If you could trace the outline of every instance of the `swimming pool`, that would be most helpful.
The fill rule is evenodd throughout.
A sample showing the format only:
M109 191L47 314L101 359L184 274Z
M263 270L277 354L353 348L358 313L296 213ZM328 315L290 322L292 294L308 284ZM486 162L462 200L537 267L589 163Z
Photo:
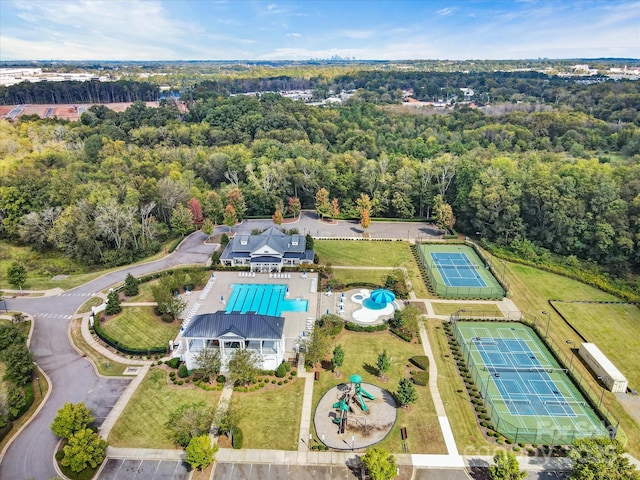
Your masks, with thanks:
M308 309L308 300L304 299L285 299L287 286L283 284L232 284L232 292L225 310L227 313L236 312L245 313L250 312L254 312L261 315L280 316L282 312L306 312Z

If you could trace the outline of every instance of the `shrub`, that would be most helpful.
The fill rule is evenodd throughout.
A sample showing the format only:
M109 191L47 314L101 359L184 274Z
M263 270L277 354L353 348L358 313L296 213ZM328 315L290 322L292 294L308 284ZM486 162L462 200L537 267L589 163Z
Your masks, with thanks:
M413 377L413 381L416 385L425 386L428 384L429 378L429 373L426 371L421 371L416 373Z
M176 367L177 369L180 362L180 359L177 357L175 357L165 362L168 366L175 369Z
M281 378L285 377L287 373L284 362L283 364L282 362L278 367L276 371L276 377Z
M243 434L242 430L238 427L235 427L233 431L232 438L232 447L235 449L241 449L243 445Z
M296 370L292 370L290 373L291 376L295 376L297 375L297 371Z
M226 377L223 375L218 375L216 379L217 383L219 383L224 384L226 381Z
M189 374L186 364L181 364L178 370L178 376L181 378L185 378L189 376Z
M391 328L390 331L397 336L403 340L407 342L411 342L413 340L413 336L409 334L407 334L399 330L398 330Z
M161 320L166 323L172 323L174 320L173 316L169 313L162 313L161 316Z
M427 356L423 355L417 355L419 356L414 356L409 359L409 361L415 365L423 370L427 371L429 367L429 359Z

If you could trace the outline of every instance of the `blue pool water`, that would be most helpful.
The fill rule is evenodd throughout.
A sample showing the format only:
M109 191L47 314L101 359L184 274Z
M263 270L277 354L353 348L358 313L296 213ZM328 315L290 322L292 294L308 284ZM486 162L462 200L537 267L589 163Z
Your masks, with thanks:
M380 310L385 308L387 304L384 304L378 303L374 301L369 298L365 298L362 303L364 307L365 307L372 310Z
M226 313L237 312L243 313L252 312L263 315L276 316L281 316L281 312L306 312L308 309L308 300L304 299L285 299L287 286L283 284L232 284L232 292L226 307Z

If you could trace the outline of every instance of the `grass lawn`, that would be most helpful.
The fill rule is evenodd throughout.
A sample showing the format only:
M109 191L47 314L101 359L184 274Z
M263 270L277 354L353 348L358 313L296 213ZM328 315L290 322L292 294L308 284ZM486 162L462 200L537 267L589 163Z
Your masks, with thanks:
M77 311L77 313L82 314L87 313L92 311L92 307L96 307L101 305L101 304L105 302L99 297L92 297L81 306Z
M640 352L640 310L636 305L622 304L595 304L554 302L554 305L581 334L590 342L595 343L610 360L618 367L628 380L631 388L640 388L640 370L638 366L638 352Z
M126 298L125 302L153 302L154 300L151 289L153 286L157 284L158 280L151 280L151 281L138 284L139 290L138 295L132 297Z
M388 332L362 333L343 331L336 338L333 345L341 344L345 351L344 365L340 368L341 375L338 379L330 370L323 371L320 376L320 380L314 383L313 402L314 411L322 396L331 388L340 383L347 381L349 376L354 373L361 375L364 382L376 385L392 392L397 390L399 379L408 376L408 371L417 369L413 366L407 368L409 357L425 354L419 343L407 343ZM407 427L409 438L407 443L410 453L445 453L446 449L428 387L416 386L420 400L407 409L399 409L396 424L386 439L379 444L380 447L396 453L402 452L400 427ZM383 381L377 377L376 363L378 354L386 350L391 360L391 368L386 375L387 379ZM312 417L311 429L314 429Z
M428 292L411 252L409 243L404 241L390 242L336 240L315 240L314 249L323 264L329 263L333 265L342 266L369 267L406 267L409 280L412 284L416 297L421 298L434 298ZM340 269L334 269L334 274L340 275ZM362 270L363 274L372 273L374 271ZM375 271L374 275L378 275L380 271ZM357 275L356 271L349 275Z
M104 376L121 376L129 365L116 362L102 355L92 348L89 345L84 339L81 333L81 319L77 318L72 320L70 327L70 332L71 338L75 346L83 352L88 359L92 361L97 368L99 373Z
M472 404L469 398L464 384L458 372L454 361L451 356L445 333L442 327L442 321L436 320L426 320L424 323L434 355L438 372L438 387L454 436L460 454L473 454L492 455L499 447L489 443L480 430Z
M507 263L506 273L513 299L516 304L525 314L527 318L536 317L538 322L546 322L546 316L540 313L547 310L550 314L549 336L565 357L569 359L571 345L565 342L570 340L579 344L581 339L562 318L555 314L548 303L549 299L569 301L579 300L602 301L621 301L618 298L572 279L523 265ZM634 421L610 392L605 392L603 403L620 422L622 434L617 437L624 443L627 450L636 457L640 457L640 425ZM597 380L584 364L574 362L580 373L596 393L601 390ZM637 369L637 361L627 365L616 365L623 371ZM621 327L617 329L617 338L624 339L628 335L622 328L629 324L621 323ZM582 334L589 337L588 331ZM629 336L635 338L633 331ZM615 341L611 340L611 344L615 346Z
M0 272L4 272L12 261L19 260L26 265L28 273L25 289L41 290L59 287L66 290L86 283L108 272L118 270L127 267L118 267L110 269L94 270L78 263L57 252L49 252L45 253L39 252L27 246L18 246L10 244L5 241L0 241ZM171 239L166 241L159 252L153 256L145 258L130 266L159 259L166 255L167 248L175 240ZM70 275L67 279L55 280L51 278L60 274Z
M165 424L170 414L184 403L193 403L203 400L216 409L220 395L220 391L206 391L192 385L176 386L169 384L167 372L160 368L153 366L132 397L111 431L108 440L110 445L118 447L148 448L167 449L176 448L168 436Z
M461 303L440 303L436 301L432 301L433 310L436 315L451 315L461 309L466 310L465 317L476 315L480 317L485 317L489 316L496 317L502 317L504 316L499 308L494 304Z
M333 277L342 284L347 284L359 282L375 283L383 286L387 276L393 271L391 270L361 269L333 268Z
M179 330L180 326L178 321L167 323L162 321L153 314L153 307L123 307L122 312L101 325L106 334L119 341L124 345L134 348L148 348L167 345L169 340L174 339Z
M255 392L247 393L234 392L231 399L231 408L237 408L240 416L239 425L243 432L244 437L243 448L289 450L298 450L300 424L304 391L304 379L296 378L293 383L268 391L259 390Z

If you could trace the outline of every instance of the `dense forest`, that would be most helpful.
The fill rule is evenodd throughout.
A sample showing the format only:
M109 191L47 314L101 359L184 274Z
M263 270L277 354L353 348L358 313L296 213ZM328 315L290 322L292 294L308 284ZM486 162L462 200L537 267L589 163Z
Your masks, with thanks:
M0 236L10 241L25 242L42 249L59 249L72 258L89 264L120 265L156 250L160 241L172 232L184 232L206 219L219 223L229 219L230 206L235 220L254 215L272 216L277 205L300 202L303 208L315 208L317 192L324 187L337 202L342 218L357 217L357 202L361 194L370 196L372 217L428 218L438 194L452 206L460 232L479 233L487 240L519 249L542 248L564 255L594 261L618 275L640 269L640 129L638 125L639 82L564 85L566 98L551 110L526 114L516 111L499 116L487 116L478 109L463 107L441 115L425 115L371 102L370 95L379 93L374 84L368 84L343 106L313 107L270 93L254 96L229 96L203 85L184 114L165 102L156 110L138 102L122 114L94 105L75 124L51 119L21 118L16 124L0 121Z
M36 83L22 82L8 87L0 86L0 104L5 105L28 104L54 104L77 103L108 103L145 101L157 101L160 96L158 87L145 82L123 80L115 82L105 82L91 81L83 82L73 81L51 82L40 82Z

